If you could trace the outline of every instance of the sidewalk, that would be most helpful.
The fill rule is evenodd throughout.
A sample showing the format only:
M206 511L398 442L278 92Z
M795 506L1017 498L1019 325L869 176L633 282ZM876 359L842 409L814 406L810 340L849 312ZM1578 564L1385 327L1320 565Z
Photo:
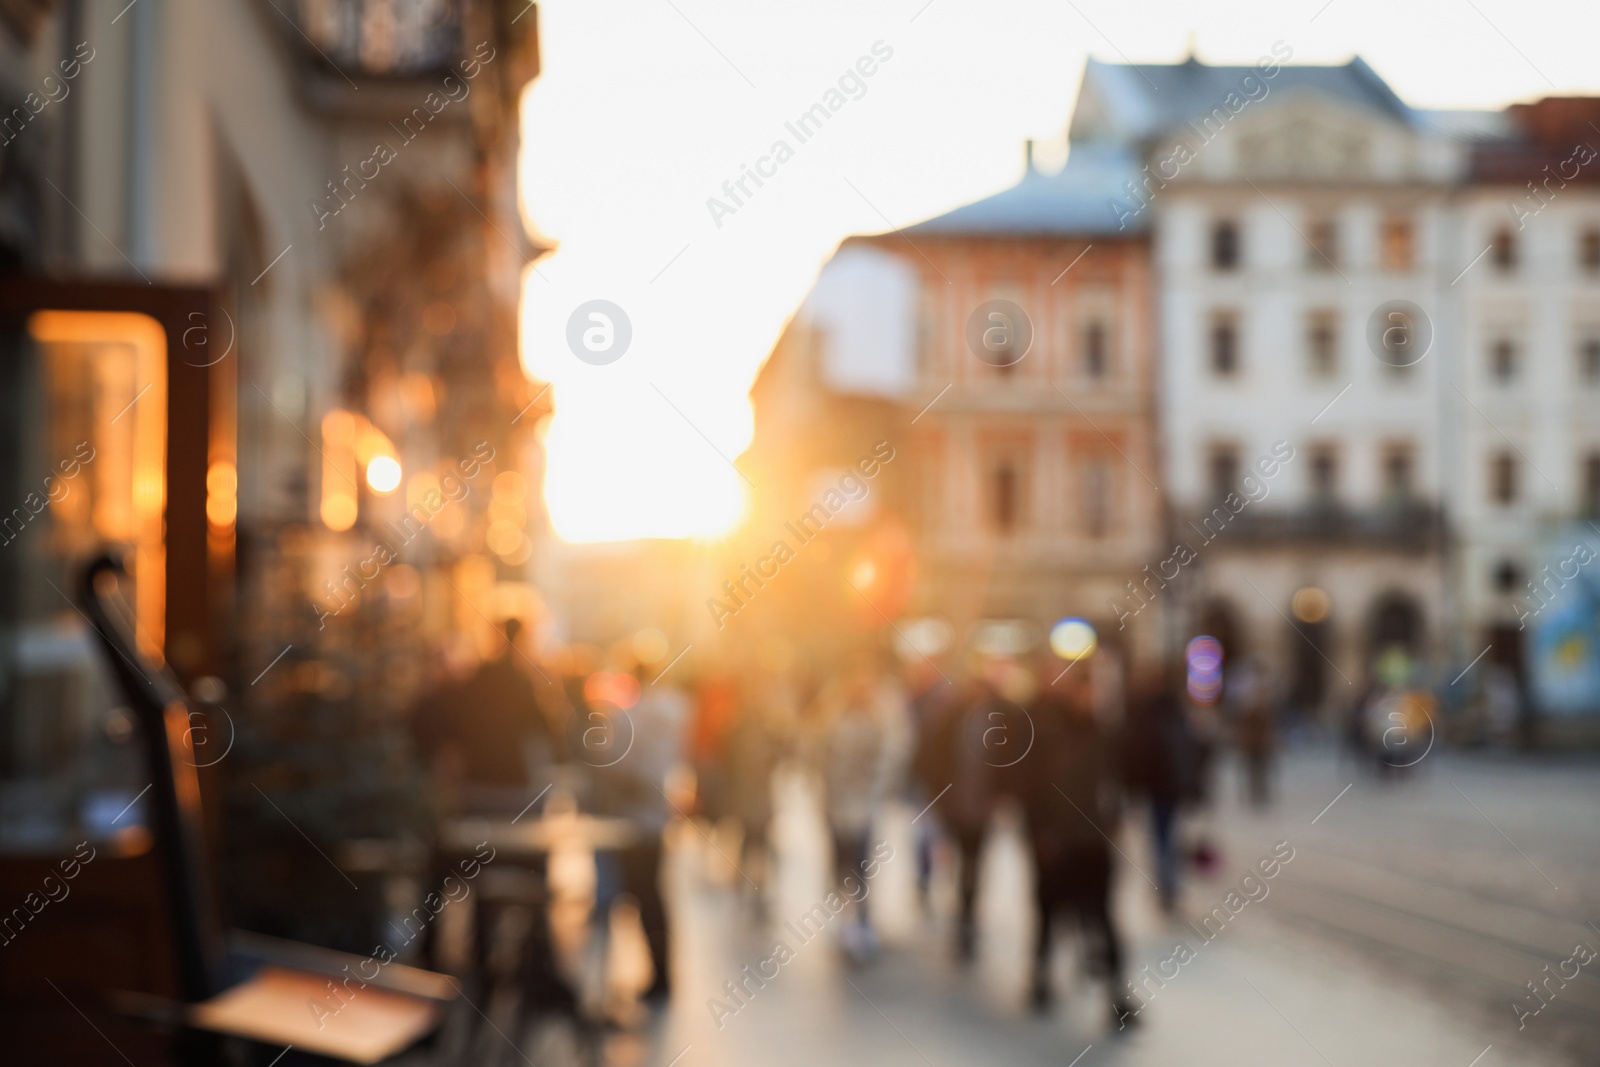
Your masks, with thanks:
M757 928L733 889L707 883L703 873L722 862L700 838L684 834L671 871L681 950L677 1001L658 1027L654 1052L645 1062L683 1067L870 1063L942 1066L983 1062L1067 1065L1170 1064L1228 1067L1402 1063L1450 1067L1559 1064L1521 1046L1514 1059L1502 1058L1470 1014L1444 1007L1429 990L1339 953L1273 915L1272 898L1246 906L1211 943L1184 927L1169 927L1153 908L1153 891L1127 862L1118 864L1118 907L1129 940L1129 977L1169 955L1180 933L1196 954L1149 1000L1136 1031L1120 1034L1108 1023L1102 990L1082 975L1071 940L1059 946L1057 966L1060 1005L1047 1018L1028 1015L1024 998L1032 923L1023 843L1013 830L998 834L984 855L980 957L966 973L955 968L948 949L949 886L935 887L936 920L919 915L913 890L914 856L910 810L895 812L884 832L896 855L871 886L870 901L885 938L884 954L864 969L844 965L831 931L802 943L784 928L826 895L825 841L813 798L793 780L785 784L776 832L784 869L768 929ZM723 986L771 955L775 935L790 945L794 956L718 1028L707 1000L732 1003ZM1228 879L1193 886L1184 910L1196 919L1229 892ZM1129 861L1143 865L1142 841L1131 831L1121 843ZM1233 882L1256 857L1236 851L1226 858ZM1273 841L1262 839L1258 852L1269 855Z

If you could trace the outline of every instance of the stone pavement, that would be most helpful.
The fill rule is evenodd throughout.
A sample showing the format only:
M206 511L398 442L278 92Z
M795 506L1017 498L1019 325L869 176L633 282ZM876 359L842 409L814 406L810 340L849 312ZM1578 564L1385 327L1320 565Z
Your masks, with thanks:
M896 852L870 886L870 902L883 935L883 954L864 968L848 965L835 940L847 912L808 941L788 929L827 895L827 844L814 795L798 775L783 779L775 834L781 862L767 923L755 921L743 881L702 833L679 826L670 874L679 945L678 998L644 1034L610 1041L607 1061L628 1067L875 1063L948 1067L969 1063L1266 1067L1392 1063L1488 1067L1592 1063L1600 985L1589 967L1519 1033L1511 1004L1521 985L1567 957L1592 908L1598 854L1592 824L1600 782L1591 765L1558 766L1436 757L1405 783L1380 783L1318 751L1289 760L1277 805L1264 815L1238 809L1229 782L1209 823L1225 857L1217 878L1188 884L1180 917L1196 924L1217 906L1214 941L1160 916L1140 868L1149 868L1147 844L1132 818L1119 835L1118 909L1130 945L1130 975L1156 969L1180 938L1194 951L1188 962L1168 963L1133 1031L1119 1033L1105 1014L1103 987L1085 975L1072 937L1057 950L1059 1005L1048 1017L1030 1016L1024 999L1033 918L1024 845L1014 825L1000 824L983 856L979 959L963 971L949 951L953 888L948 876L936 881L931 917L915 901L913 809L896 809L878 832ZM1241 876L1283 840L1295 850L1258 902L1226 898ZM740 1006L724 990L746 967L778 972ZM772 962L774 937L782 937L793 956Z

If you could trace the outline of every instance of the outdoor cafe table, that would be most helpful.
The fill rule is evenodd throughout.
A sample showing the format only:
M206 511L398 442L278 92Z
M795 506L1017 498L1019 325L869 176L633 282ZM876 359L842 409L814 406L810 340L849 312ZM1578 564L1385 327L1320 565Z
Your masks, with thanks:
M476 816L452 818L444 821L440 828L439 849L448 855L472 854L474 849L485 843L494 850L497 859L503 852L510 859L537 859L564 848L601 852L617 851L641 839L638 826L626 819L578 814L561 814L524 821Z

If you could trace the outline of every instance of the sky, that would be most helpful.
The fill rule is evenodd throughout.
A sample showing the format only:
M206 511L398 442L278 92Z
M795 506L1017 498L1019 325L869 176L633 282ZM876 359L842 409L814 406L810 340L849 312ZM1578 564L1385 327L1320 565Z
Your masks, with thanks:
M1024 138L1038 138L1041 167L1059 166L1065 158L1064 134L1086 59L1176 63L1190 52L1211 63L1251 63L1283 40L1297 63L1342 63L1359 53L1410 105L1431 108L1495 108L1548 95L1600 93L1600 3L1477 0L1227 0L1199 3L1110 0L831 0L786 4L727 0L540 0L543 72L523 95L520 191L525 220L559 247L525 274L520 355L530 378L551 384L554 414L540 430L549 454L545 498L557 536L579 542L658 537L717 538L739 523L748 486L736 460L752 439L749 385L830 254L845 236L903 226L1009 187L1022 174ZM788 126L815 104L844 103L803 140Z

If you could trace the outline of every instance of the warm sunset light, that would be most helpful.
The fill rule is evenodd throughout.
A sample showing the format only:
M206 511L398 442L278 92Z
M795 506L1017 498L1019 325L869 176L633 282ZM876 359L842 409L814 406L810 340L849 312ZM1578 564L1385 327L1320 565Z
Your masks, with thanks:
M401 464L393 456L381 455L373 458L367 466L366 479L369 487L378 494L387 494L394 491L399 486L402 476Z
M929 1067L1267 1067L1401 1063L1461 1067L1579 1067L1600 1043L1593 806L1600 797L1600 8L1596 0L815 0L791 4L725 0L0 0L0 887L5 1062L304 1063Z

